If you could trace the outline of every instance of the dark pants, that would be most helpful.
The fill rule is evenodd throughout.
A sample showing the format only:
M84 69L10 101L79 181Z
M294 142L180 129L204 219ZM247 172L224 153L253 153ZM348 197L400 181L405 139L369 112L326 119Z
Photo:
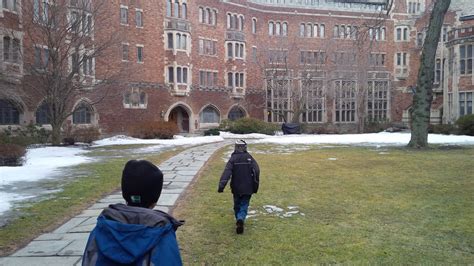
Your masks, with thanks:
M236 220L240 220L245 221L245 219L247 215L249 204L251 197L251 195L239 195L235 194L233 195L234 203L234 211L236 219Z

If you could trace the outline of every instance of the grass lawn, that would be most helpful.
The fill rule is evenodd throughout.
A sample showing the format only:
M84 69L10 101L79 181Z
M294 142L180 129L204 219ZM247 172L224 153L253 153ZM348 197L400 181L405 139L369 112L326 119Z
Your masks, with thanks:
M186 220L186 224L179 229L177 233L185 264L218 265L252 264L289 264L293 265L323 263L372 264L468 264L474 262L474 147L446 150L436 147L426 151L418 151L401 148L389 148L383 151L367 147L340 147L326 148L315 146L291 153L283 152L285 148L251 144L250 151L260 164L261 172L260 192L252 197L250 210L255 211L255 216L247 219L244 235L236 235L231 196L229 186L222 195L217 193L218 180L225 164L223 159L229 148L216 154L175 210L174 217ZM275 205L283 209L283 213L291 211L288 206L297 206L300 213L284 218L274 213L270 214L265 211L263 205Z
M51 231L71 218L106 195L120 189L121 173L126 162L131 159L130 155L119 158L107 158L107 156L115 156L118 150L122 151L124 147L114 146L118 149L108 148L105 152L103 148L91 151L87 156L98 157L104 157L96 162L84 164L65 170L69 176L71 171L79 176L68 179L71 182L61 181L53 181L49 186L57 188L61 187L62 191L52 195L49 199L34 203L21 208L22 215L4 227L0 228L0 256L4 256L23 246L40 234ZM150 155L143 158L158 164L176 154L183 149L177 149L154 155Z

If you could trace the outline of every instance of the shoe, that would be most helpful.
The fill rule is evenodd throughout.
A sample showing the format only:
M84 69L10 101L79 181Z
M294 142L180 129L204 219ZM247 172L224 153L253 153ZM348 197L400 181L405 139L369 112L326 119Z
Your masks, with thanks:
M244 221L240 219L238 221L237 219L236 226L236 233L239 234L243 234L244 230Z

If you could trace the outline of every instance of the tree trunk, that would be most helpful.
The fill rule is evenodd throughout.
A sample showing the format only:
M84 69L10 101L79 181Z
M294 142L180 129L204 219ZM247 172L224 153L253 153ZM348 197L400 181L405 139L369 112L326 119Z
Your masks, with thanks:
M452 0L437 0L434 5L433 10L430 17L430 21L421 56L421 64L418 75L417 85L413 99L412 116L412 126L411 139L408 145L409 147L422 148L427 147L428 143L428 128L430 117L431 104L433 95L432 88L434 77L434 70L436 53L444 18Z
M61 126L54 123L50 124L52 125L52 145L55 146L59 146L61 143Z

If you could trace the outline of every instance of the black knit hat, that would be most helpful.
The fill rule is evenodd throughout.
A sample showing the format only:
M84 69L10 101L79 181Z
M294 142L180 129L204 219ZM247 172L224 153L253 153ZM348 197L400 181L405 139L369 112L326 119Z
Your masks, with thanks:
M144 160L129 160L126 164L123 170L121 184L123 197L126 201L128 205L147 208L158 201L163 185L163 174L155 165L148 161Z

